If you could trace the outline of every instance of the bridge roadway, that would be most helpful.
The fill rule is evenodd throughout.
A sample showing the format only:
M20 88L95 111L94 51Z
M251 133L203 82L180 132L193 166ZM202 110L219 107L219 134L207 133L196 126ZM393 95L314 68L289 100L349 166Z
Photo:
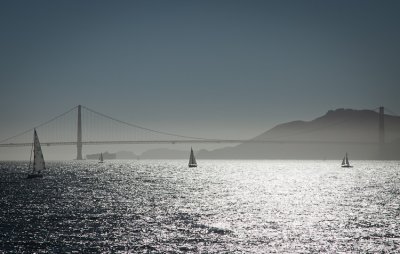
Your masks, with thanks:
M215 139L196 139L192 140L155 140L133 141L82 141L81 144L84 145L115 145L120 144L124 145L133 144L185 144L204 143L202 144L211 143L217 144L220 143L233 143L237 144L242 143L264 143L287 144L339 144L368 145L378 145L377 142L336 141L305 141L297 140L299 141L290 140L251 140L229 139L225 140ZM78 142L41 142L41 146L57 146L72 145L76 146ZM32 146L32 143L8 143L4 144L0 144L0 147L17 147Z

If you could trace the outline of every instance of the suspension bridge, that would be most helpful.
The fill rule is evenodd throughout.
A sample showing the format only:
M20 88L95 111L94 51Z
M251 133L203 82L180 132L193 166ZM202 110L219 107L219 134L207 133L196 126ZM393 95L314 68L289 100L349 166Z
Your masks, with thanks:
M85 145L146 144L183 144L206 143L310 143L329 143L366 144L384 144L384 107L379 107L379 117L378 121L379 129L377 142L326 141L309 141L278 139L273 140L247 139L213 139L182 135L148 128L120 120L96 111L81 105L79 105L37 126L13 136L0 141L0 147L23 147L32 145L32 131L36 128L39 133L42 146L62 146L69 145L76 146L77 155L75 159L79 160L83 159L82 154L82 147ZM101 130L98 129L99 125Z

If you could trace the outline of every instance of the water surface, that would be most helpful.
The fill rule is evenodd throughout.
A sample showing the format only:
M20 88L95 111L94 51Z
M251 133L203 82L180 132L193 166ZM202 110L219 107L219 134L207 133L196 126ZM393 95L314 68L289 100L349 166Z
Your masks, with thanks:
M187 168L187 161L110 161L100 164L94 161L48 162L45 178L26 180L27 162L0 162L0 252L16 253L75 252L96 253L100 252L179 253L332 253L342 252L351 253L400 252L400 161L354 161L354 168L344 169L335 161L200 161L198 168Z

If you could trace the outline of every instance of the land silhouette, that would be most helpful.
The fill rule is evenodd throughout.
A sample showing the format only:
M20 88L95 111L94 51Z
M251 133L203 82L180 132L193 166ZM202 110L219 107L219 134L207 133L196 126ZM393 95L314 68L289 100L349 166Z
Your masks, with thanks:
M253 140L263 140L280 141L285 142L290 141L295 143L243 143L233 147L217 149L212 151L202 150L197 154L197 158L218 159L337 159L342 157L347 151L352 159L400 159L400 117L388 115L384 116L385 134L385 144L379 144L379 115L376 111L368 110L337 109L328 111L326 114L311 121L294 121L278 125L271 129L253 138Z

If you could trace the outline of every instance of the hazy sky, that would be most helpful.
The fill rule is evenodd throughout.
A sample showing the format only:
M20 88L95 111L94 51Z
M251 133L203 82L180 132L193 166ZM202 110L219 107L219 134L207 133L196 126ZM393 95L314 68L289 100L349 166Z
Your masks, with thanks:
M297 119L310 120L323 114L329 109L342 108L372 109L382 105L400 113L400 1L281 1L97 1L4 1L0 2L0 120L0 140L34 126L79 104L129 122L140 124L150 128L187 135L223 138L246 138L254 136L280 123Z

